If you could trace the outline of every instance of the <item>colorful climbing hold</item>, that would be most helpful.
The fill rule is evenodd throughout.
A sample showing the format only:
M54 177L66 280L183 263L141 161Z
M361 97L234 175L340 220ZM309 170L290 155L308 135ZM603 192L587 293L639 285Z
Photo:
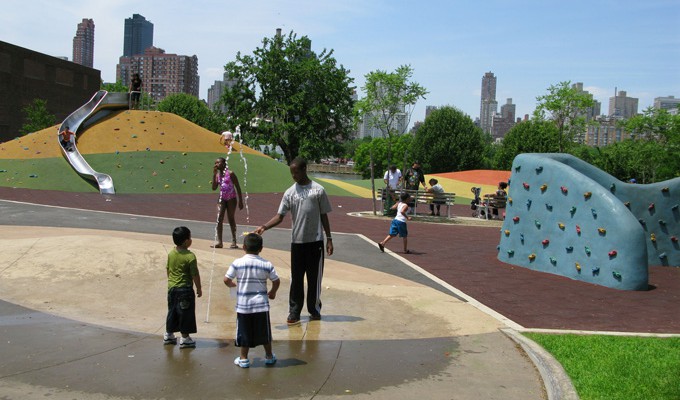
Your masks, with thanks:
M621 280L622 276L619 272L615 271L612 271L612 274L615 279L620 280Z
M577 234L580 235L581 233L581 229L579 225L576 225L575 229L576 229Z
M593 267L592 270L593 275L599 275L600 269L599 267Z
M507 201L511 206L513 202L513 199L510 197L508 197Z
M545 246L549 245L550 242L549 239L545 239L541 242L543 246Z
M678 238L675 236L671 236L671 238L670 238L673 243L677 243L678 242Z
M614 184L613 182L610 186L610 190L611 192L615 192L616 188L615 182Z
M541 192L545 192L546 191L548 186L546 185L548 184L544 184L540 186L540 188Z
M575 265L576 270L579 272L581 271L581 267L580 263L576 262Z
M537 173L541 173L543 169L543 167L541 166L539 166L535 168L536 172Z
M657 222L659 222L659 224L663 226L663 225L667 225L666 224L665 220L661 219Z
M514 254L514 250L508 250L507 252L508 256L512 257Z
M630 207L631 203L628 201L623 203L625 204L624 205L628 208L630 209Z
M555 257L550 257L549 259L551 264L554 265L556 265L557 261Z
M668 193L669 191L669 187L664 187L660 190L664 193Z
M591 249L587 246L585 246L584 250L586 254L586 255L590 256L591 254Z
M541 222L537 220L534 221L536 227L539 229L541 228Z
M617 256L617 252L616 250L612 250L608 253L609 257L613 257L612 258Z
M561 186L560 188L562 192L562 193L567 194L568 192L568 188L565 186Z
M600 235L605 235L606 233L606 229L604 228L598 228L597 230Z
M656 237L655 233L651 233L650 235L650 239L652 242L656 242Z
M565 229L565 225L564 224L560 222L559 224L558 222L558 225L559 229L563 230Z
M506 237L510 235L510 230L505 230L504 233Z
M515 171L518 172L520 171L521 167L521 165L519 165L515 167Z
M531 253L528 257L528 259L531 261L535 260L536 256L533 252L532 255Z
M524 182L523 185L524 189L528 190L530 189L530 185L528 183Z
M569 246L565 247L565 250L569 253L573 252L573 246Z
M655 204L654 203L650 203L649 207L648 205L648 210L650 210L650 211L654 209L655 208Z
M570 209L570 213L572 216L576 213L577 209L575 206L572 206Z
M597 211L593 208L591 208L591 213L594 219L595 218L596 220L597 216Z
M546 203L545 205L547 210L550 211L554 210L553 209L553 207L550 203Z
M520 240L523 245L524 242L524 237L523 233L520 233Z
M587 201L592 195L592 193L590 192L586 192L584 193L584 197Z
M667 258L667 256L665 252L662 253L658 255L659 259L663 259L662 260L666 258Z
M531 199L527 199L526 205L528 210L529 209L530 209L532 202L532 200Z
M514 218L512 219L514 223L518 223L520 219L520 217L518 216L514 216L516 217L512 217Z

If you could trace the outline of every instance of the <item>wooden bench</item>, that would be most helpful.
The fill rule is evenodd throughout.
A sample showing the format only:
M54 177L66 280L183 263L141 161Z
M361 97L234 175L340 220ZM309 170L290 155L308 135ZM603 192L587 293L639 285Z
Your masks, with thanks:
M507 196L485 195L484 198L484 216L486 220L493 218L491 214L492 210L497 210L499 219L503 219L502 215L500 214L500 210L506 208L507 202Z
M429 193L423 190L408 190L400 189L395 192L397 196L401 193L405 192L409 194L412 199L415 199L414 206L410 208L410 215L417 215L417 208L419 204L427 204L429 209L429 205L433 203L434 197L434 193ZM437 195L437 198L441 206L446 206L447 212L446 217L451 219L450 207L455 204L455 193L449 193L445 192ZM376 191L376 198L381 201L383 210L385 201L383 195L384 189Z

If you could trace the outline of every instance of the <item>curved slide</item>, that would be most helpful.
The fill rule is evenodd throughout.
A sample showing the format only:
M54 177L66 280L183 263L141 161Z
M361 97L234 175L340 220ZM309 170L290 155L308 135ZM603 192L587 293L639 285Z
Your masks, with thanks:
M68 116L62 123L58 129L57 142L61 149L62 154L76 172L85 178L96 182L99 188L101 194L116 194L111 176L95 171L87 162L78 150L76 144L77 131L88 119L92 119L95 115L113 110L129 108L129 93L111 93L102 90L97 92L88 102ZM75 134L69 138L70 142L68 149L61 145L62 134L67 128Z

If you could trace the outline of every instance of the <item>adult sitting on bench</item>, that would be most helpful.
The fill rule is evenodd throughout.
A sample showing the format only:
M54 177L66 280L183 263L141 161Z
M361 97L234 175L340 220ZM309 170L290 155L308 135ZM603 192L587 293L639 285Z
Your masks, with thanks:
M426 189L426 192L432 195L433 197L429 205L430 209L430 215L433 216L435 215L435 206L436 208L436 216L440 216L440 209L441 205L446 203L446 200L443 195L444 191L443 187L439 184L437 179L431 178L429 181L430 187Z
M498 186L498 190L493 194L489 194L485 195L485 202L486 218L489 219L499 218L499 208L505 208L507 200L507 194L506 189L508 185L507 182L499 182ZM489 215L489 208L491 208L491 215Z

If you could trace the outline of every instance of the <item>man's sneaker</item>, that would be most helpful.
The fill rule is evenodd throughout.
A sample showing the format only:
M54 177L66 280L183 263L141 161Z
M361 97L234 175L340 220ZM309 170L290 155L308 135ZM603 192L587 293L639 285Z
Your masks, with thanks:
M196 346L196 342L189 336L180 338L180 348L195 348Z
M233 363L241 368L248 368L250 367L250 363L249 359L241 359L240 357L236 357Z
M276 354L272 354L271 358L266 358L265 356L265 364L268 365L272 365L276 363L277 359L275 355Z
M300 316L292 313L288 315L287 322L289 324L295 324L299 322L300 322Z
M177 339L174 334L175 333L165 333L164 336L163 341L164 339L164 345L176 345L177 343Z
M322 318L320 314L311 314L309 318L311 322L312 321L318 321Z

